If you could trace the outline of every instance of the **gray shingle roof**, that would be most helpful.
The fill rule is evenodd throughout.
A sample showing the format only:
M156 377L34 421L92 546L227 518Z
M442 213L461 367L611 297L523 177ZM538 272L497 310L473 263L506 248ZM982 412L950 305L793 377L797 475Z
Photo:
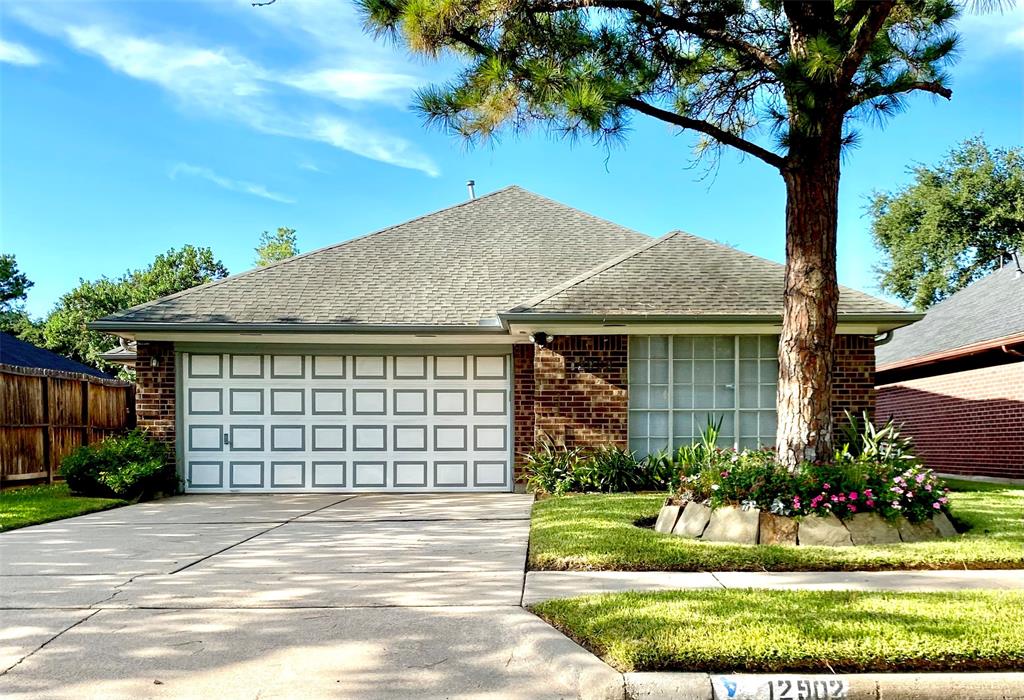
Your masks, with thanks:
M499 311L647 241L650 237L513 186L384 230L170 296L101 319L103 328L114 329L121 323L340 324L443 326L477 326L482 319L494 320Z
M916 358L950 352L969 346L1024 334L1024 276L1017 277L1015 265L1008 265L988 275L931 307L921 321L896 331L891 342L877 347L876 356L879 366L906 363Z
M607 262L579 277L523 303L514 311L520 313L556 313L618 316L643 315L701 316L705 315L768 316L781 315L783 303L784 266L711 241L681 232L673 232L628 254ZM902 308L853 289L841 287L839 314L897 314L905 312Z

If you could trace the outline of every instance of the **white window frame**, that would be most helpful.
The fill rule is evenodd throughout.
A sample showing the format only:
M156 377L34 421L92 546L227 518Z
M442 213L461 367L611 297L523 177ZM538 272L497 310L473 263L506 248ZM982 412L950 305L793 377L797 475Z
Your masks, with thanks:
M631 432L633 414L663 411L668 414L668 426L667 447L670 451L675 449L675 415L676 411L702 412L713 415L731 412L733 416L733 440L731 448L740 450L741 432L741 414L746 413L758 414L770 410L778 412L774 405L771 409L760 407L760 390L763 383L760 376L760 364L765 358L761 357L760 349L756 358L740 358L740 338L750 337L763 338L778 335L770 333L739 334L717 333L679 334L647 334L630 336L627 346L627 388L632 389L631 377L633 356L633 338L647 340L648 350L645 360L651 362L650 347L649 343L652 338L667 338L668 386L668 405L665 409L653 408L627 408L627 445L633 436ZM733 340L733 361L734 365L732 386L734 394L733 408L703 409L692 407L675 408L675 379L674 374L676 358L674 352L674 340L679 337L702 337L721 338L731 336ZM758 392L758 406L742 408L740 398L740 365L741 359L758 361L758 380L755 386ZM648 365L648 380L644 387L650 387L650 365ZM761 440L760 425L756 439ZM644 439L650 441L650 429ZM695 375L690 385L697 383ZM777 391L778 375L774 381ZM697 361L691 356L688 360L692 362Z

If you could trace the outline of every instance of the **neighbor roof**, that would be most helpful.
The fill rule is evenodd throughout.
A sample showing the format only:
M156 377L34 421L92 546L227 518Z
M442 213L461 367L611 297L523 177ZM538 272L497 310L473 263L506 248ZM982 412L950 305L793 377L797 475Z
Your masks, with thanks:
M261 324L478 327L482 324L500 330L495 313L649 240L647 236L513 186L440 211L361 237L153 301L101 319L93 328L124 330L156 324Z
M63 356L35 346L5 333L0 333L0 364L11 365L36 369L89 375L106 379L114 379L111 376L97 369L70 359Z
M582 275L522 303L510 314L622 316L779 316L783 311L784 267L779 264L706 239L677 231L650 242L627 254L606 262ZM840 315L884 316L894 314L915 318L902 308L853 289L841 287L839 305Z
M1024 341L1024 277L1018 273L1015 265L1007 265L993 272L931 307L922 321L895 331L892 341L877 347L876 358L879 367L912 364L917 360L933 360L972 348L983 349L1009 337Z

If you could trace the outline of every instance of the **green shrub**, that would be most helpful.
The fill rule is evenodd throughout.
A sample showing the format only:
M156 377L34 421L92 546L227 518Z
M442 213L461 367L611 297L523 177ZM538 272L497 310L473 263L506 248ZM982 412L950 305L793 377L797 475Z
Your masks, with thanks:
M93 445L82 446L63 459L60 468L60 473L73 493L93 497L136 499L150 498L159 493L170 493L177 490L178 483L173 464L168 464L168 453L164 444L149 438L143 430L136 429L122 435L113 436Z
M574 490L574 470L580 459L580 449L567 450L546 442L538 449L527 455L525 469L527 475L526 484L528 489L534 492L560 495Z

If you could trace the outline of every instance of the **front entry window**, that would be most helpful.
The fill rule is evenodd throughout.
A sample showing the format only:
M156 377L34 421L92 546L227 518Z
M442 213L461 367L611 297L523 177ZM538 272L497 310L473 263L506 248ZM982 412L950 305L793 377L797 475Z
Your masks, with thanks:
M629 336L629 447L640 456L694 442L702 432L709 418L721 422L720 446L740 449L774 445L776 426L777 356L778 336L770 335L676 336Z

